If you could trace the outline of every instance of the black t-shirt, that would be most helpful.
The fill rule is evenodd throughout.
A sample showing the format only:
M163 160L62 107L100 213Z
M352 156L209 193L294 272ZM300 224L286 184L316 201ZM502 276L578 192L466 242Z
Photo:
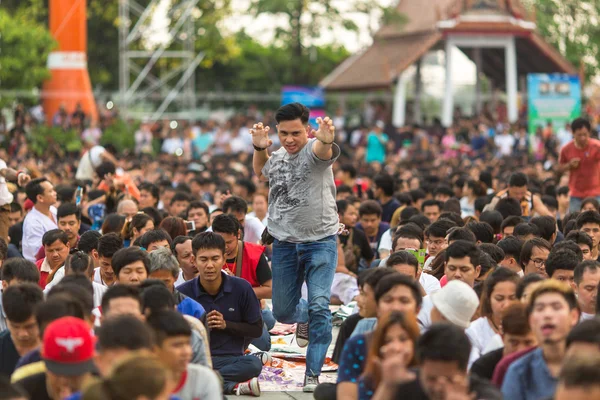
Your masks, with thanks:
M382 214L381 218L383 222L391 223L390 222L391 220L395 211L400 207L400 203L395 199L393 198L385 204L381 204L382 210Z
M373 260L374 254L370 244L364 232L361 230L350 227L352 235L352 244L353 242L355 256L359 257L366 261ZM340 242L345 249L350 235L339 235Z
M16 224L9 228L9 231L10 243L15 245L19 250L20 252L21 248L21 244L23 235L23 222L20 222Z
M45 373L38 373L25 378L16 382L15 385L25 391L28 395L30 399L41 400L53 400L48 394L46 386L46 377Z
M493 374L496 367L502 358L504 349L502 348L489 352L480 357L477 361L474 362L471 368L471 373L483 378L490 380L493 378Z
M470 375L470 391L476 394L476 399L495 400L502 400L503 398L502 393L490 382L475 375ZM408 399L413 400L429 400L429 398L421 386L419 379L417 375L417 379L411 382L399 385L396 393L396 399L400 400L404 400Z
M0 333L0 375L10 378L15 369L16 365L20 358L20 357L14 344L9 330L5 330L4 332Z
M333 353L332 357L332 361L338 364L344 347L345 342L349 339L351 335L359 321L363 318L358 314L353 314L346 319L342 324L339 331Z

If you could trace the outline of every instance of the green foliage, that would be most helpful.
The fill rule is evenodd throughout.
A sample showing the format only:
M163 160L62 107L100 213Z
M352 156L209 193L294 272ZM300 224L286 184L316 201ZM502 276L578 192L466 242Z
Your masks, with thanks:
M37 22L27 13L18 9L11 13L6 9L0 7L0 28L2 48L0 54L0 87L5 90L17 89L22 90L30 90L39 86L46 79L51 76L46 66L46 60L55 43L45 26ZM14 99L6 97L0 99L0 107L9 105Z
M31 133L31 137L29 142L31 151L38 156L46 155L51 151L59 152L58 156L64 156L68 153L76 153L80 151L82 147L82 143L79 135L75 129L64 130L59 127L51 127L43 124L35 127Z
M120 154L121 153L134 150L135 145L134 133L139 127L139 125L128 125L123 119L118 119L104 130L100 142L102 146L110 145L114 146Z

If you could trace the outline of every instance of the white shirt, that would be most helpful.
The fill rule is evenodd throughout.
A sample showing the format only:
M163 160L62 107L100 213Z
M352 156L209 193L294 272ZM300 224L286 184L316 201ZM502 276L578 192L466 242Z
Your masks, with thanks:
M495 136L494 141L495 145L498 147L500 155L506 156L512 154L513 149L515 142L515 138L510 134L503 134Z
M486 317L481 317L476 320L470 324L469 328L465 331L471 342L473 349L472 353L476 355L476 357L473 362L477 360L484 352L488 344L496 334L491 325L489 321Z
M92 282L93 288L94 307L99 307L101 306L102 298L104 294L107 290L108 288L105 286L96 282Z
M497 334L495 334L488 342L486 346L481 354L482 356L492 351L497 350L504 347L504 344L501 335Z
M1 206L12 203L13 199L13 196L8 189L7 183L5 178L1 176L0 177L0 206ZM4 160L0 159L0 170L7 168L7 164Z
M380 240L380 244L378 248L379 253L383 250L389 252L391 252L392 246L392 240L391 229L389 229L385 231Z
M246 215L244 225L244 242L248 242L257 244L260 242L262 234L265 228L265 227L258 218ZM212 232L212 226L207 229L207 231Z
M419 323L422 328L422 332L430 327L432 323L431 320L431 311L434 307L433 303L430 296L424 296L422 304L421 309L417 317Z
M64 266L61 266L56 272L53 277L52 281L48 283L45 287L43 291L46 296L51 289L51 288L58 284L64 277L65 275L65 271ZM42 266L42 270L46 262L46 258Z
M583 312L581 312L581 314L579 322L583 322L583 321L595 318L597 316L594 314L590 314Z
M178 278L174 284L175 289L176 288L180 285L186 282L186 281L183 275L183 271L181 269Z
M419 282L425 291L427 295L429 295L436 291L441 289L441 285L438 279L434 276L430 274L422 272L420 277ZM385 267L387 261L389 257L381 260L379 267Z
M83 180L92 180L94 177L95 170L102 162L102 154L106 151L104 147L100 146L95 146L82 155L76 174L76 179Z
M161 148L162 152L164 153L171 154L175 154L177 150L178 149L182 149L183 147L183 139L179 138L180 137L176 137L174 138L169 138L165 139Z
M26 216L23 223L23 231L22 248L24 258L35 263L35 256L41 247L42 245L42 237L46 232L54 229L58 229L56 222L56 217L57 209L53 206L50 207L50 211L53 216L53 220L40 212L34 206Z
M461 198L460 202L461 210L461 218L464 218L475 215L474 202L473 204L469 203L469 199L466 195L465 197Z
M267 213L264 219L260 220L261 223L266 227L267 227L268 217L268 213ZM247 214L249 217L258 218L256 215L254 211Z

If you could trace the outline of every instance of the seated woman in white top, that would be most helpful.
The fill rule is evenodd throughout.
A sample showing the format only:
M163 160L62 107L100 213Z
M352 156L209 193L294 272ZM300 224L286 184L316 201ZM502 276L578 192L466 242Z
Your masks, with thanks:
M519 279L518 275L514 272L506 268L499 267L486 278L480 301L480 318L474 321L466 331L473 347L471 363L481 356L492 338L501 331L501 326L502 312L506 306L516 299L516 290Z

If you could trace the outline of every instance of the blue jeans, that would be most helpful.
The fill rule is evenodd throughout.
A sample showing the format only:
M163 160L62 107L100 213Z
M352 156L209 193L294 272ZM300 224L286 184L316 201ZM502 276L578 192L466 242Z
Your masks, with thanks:
M271 310L267 309L262 309L263 328L263 332L260 338L255 339L250 343L262 351L270 351L271 347L271 337L269 332L275 325L276 321Z
M216 356L212 357L213 369L219 372L223 379L223 386L224 394L233 394L235 386L239 383L245 382L255 377L259 376L262 370L262 363L260 359L251 355L244 356Z
M337 263L337 245L336 236L332 235L318 241L303 243L292 243L275 240L273 244L272 270L273 288L272 294L273 302L273 314L278 321L289 324L298 323L309 323L309 342L306 358L306 376L319 376L332 338L332 318L329 306L332 285ZM308 294L308 302L301 298L301 290L304 280L307 284Z

